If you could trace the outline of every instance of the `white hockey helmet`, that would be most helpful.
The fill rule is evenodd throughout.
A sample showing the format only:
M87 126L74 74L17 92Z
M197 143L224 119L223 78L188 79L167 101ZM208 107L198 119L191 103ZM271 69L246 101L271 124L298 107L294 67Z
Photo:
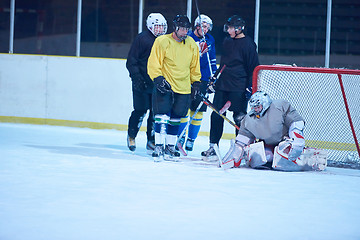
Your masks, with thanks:
M201 23L205 23L209 24L209 31L211 31L213 26L213 23L210 17L209 17L206 15L202 14L196 18L194 24L195 28L196 26L200 26L200 20L201 22Z
M146 25L150 32L151 31L154 36L157 37L161 35L164 35L167 31L167 22L163 15L159 13L150 13L148 17L147 16Z
M252 115L254 114L260 117L262 117L266 111L270 106L272 102L271 98L270 97L267 93L260 91L258 91L254 93L249 100L249 104L251 108L249 114ZM254 107L260 106L259 105L263 106L262 107L262 110L259 112L255 112Z

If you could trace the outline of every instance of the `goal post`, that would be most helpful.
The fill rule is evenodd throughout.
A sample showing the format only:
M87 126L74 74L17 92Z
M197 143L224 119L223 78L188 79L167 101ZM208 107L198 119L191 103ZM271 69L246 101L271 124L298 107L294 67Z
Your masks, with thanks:
M258 65L253 72L253 92L260 90L269 94L272 99L283 99L288 100L291 104L302 116L305 120L305 128L304 132L307 146L325 149L328 151L328 165L342 167L360 168L360 150L358 141L360 134L360 70L320 68L297 67L280 65Z

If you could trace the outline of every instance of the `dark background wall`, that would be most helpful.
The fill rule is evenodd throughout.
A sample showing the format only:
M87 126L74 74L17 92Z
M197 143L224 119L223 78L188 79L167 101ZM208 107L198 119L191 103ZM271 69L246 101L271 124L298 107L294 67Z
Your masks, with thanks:
M288 64L295 63L300 66L324 66L324 56L325 52L327 0L261 0L260 13L260 26L258 48L261 64L268 64L279 63ZM77 0L16 0L15 30L14 53L61 55L75 55L76 40ZM82 0L81 56L97 57L126 58L131 43L138 32L138 0ZM360 68L360 0L333 0L332 13L331 46L330 67ZM222 50L222 41L226 35L223 31L223 25L228 17L235 14L242 16L246 21L247 25L246 34L254 37L255 0L249 1L221 0L198 0L199 7L201 12L211 17L214 23L214 27L211 33L215 38L219 61ZM172 29L171 22L175 14L186 14L187 6L187 1L151 0L145 0L144 11L144 20L150 12L161 12L167 20L169 25L169 33ZM0 0L0 52L5 53L9 51L10 0ZM194 1L191 22L193 22L197 15Z

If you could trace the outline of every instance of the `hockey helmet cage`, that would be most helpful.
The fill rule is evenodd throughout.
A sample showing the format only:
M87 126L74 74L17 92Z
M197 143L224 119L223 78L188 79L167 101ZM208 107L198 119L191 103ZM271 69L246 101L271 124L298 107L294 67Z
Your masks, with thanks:
M147 18L146 23L146 25L150 32L156 37L163 35L167 32L167 22L163 15L159 13L150 13ZM162 26L162 28L157 28L154 26Z
M224 32L228 32L227 31L229 27L234 27L236 31L237 30L244 31L246 23L245 22L241 17L237 15L234 15L230 17L224 25Z
M206 15L202 14L196 18L194 24L195 28L196 26L200 26L200 20L201 22L201 23L205 23L209 24L209 31L211 31L213 26L213 23L210 17L209 17Z
M175 31L176 31L178 27L183 27L189 29L191 28L191 25L189 19L186 15L176 15L173 21L173 27Z
M262 91L258 91L254 93L249 100L249 104L251 108L249 115L256 115L260 117L262 117L266 111L270 106L272 102L272 101L269 95L266 93ZM259 105L263 106L262 107L262 110L259 112L255 112L254 107L260 106Z

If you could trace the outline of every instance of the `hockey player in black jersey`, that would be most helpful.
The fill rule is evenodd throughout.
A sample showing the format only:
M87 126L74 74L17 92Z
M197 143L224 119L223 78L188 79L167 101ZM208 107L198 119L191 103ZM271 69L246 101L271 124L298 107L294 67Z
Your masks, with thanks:
M246 115L247 104L246 89L251 92L252 78L252 74L254 69L259 63L257 51L257 47L253 40L244 34L245 26L245 21L236 14L228 19L224 26L224 31L230 35L223 41L223 50L220 63L220 70L225 64L226 67L216 83L215 87L214 104L215 108L220 109L227 101L231 101L231 107L228 109L233 112L233 117L235 122L239 127L241 119ZM204 161L218 160L215 153L214 144L219 144L219 142L223 133L223 127L224 119L215 113L211 113L210 138L210 145L209 149L201 153Z
M147 72L147 64L151 49L156 38L157 37L163 35L167 32L167 22L161 13L151 13L147 18L146 23L147 29L138 35L133 42L128 55L126 66L132 81L133 101L133 110L129 119L128 128L127 144L130 151L135 151L136 147L135 140L147 111L150 110L147 122L147 143L146 148L151 154L154 149L154 119L152 111L152 100L153 82L150 78Z

